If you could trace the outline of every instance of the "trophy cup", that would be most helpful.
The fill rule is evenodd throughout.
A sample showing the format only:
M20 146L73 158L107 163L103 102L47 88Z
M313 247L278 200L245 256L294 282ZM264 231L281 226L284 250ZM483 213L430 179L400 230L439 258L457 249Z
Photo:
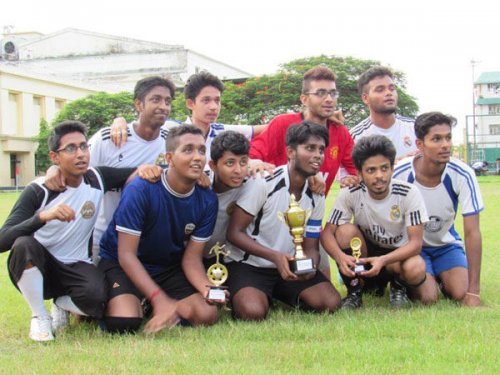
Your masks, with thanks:
M352 255L355 259L355 264L354 272L357 274L362 272L366 270L364 265L362 262L358 262L361 255L361 249L362 243L360 238L358 237L353 237L350 242L350 246L352 251Z
M305 233L305 225L311 214L311 210L305 210L301 208L295 198L294 194L291 194L289 208L283 213L278 211L278 218L290 228L290 233L292 236L295 249L294 259L289 262L290 270L297 275L301 275L316 272L312 259L305 256L302 246L304 231Z
M227 256L230 254L230 250L224 250L225 245L220 246L218 241L214 246L210 249L209 254L215 254L216 258L216 262L208 268L207 272L207 276L212 285L208 285L209 291L206 299L211 301L218 302L225 302L226 296L224 290L228 288L221 285L228 279L228 271L226 267L218 261L221 254Z

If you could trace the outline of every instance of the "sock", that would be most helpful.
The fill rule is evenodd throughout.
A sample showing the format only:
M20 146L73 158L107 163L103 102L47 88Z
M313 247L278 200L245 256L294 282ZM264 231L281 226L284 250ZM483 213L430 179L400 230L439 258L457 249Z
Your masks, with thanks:
M54 301L58 307L62 309L78 315L84 316L88 316L88 315L81 311L75 304L72 300L70 296L66 295L65 296L61 296L59 297Z
M43 291L43 276L37 266L24 270L17 285L32 312L32 316L43 317L51 317L44 304Z

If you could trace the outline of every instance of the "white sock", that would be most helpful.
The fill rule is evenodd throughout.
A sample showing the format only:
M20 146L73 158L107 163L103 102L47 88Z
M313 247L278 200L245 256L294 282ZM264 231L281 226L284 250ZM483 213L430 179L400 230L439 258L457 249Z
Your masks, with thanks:
M32 312L32 316L43 317L48 317L50 316L44 304L43 291L43 276L37 266L24 270L24 271L17 285Z
M88 316L88 315L81 311L75 304L72 300L70 296L66 295L64 296L58 297L55 301L56 305L62 309L78 315L84 316Z

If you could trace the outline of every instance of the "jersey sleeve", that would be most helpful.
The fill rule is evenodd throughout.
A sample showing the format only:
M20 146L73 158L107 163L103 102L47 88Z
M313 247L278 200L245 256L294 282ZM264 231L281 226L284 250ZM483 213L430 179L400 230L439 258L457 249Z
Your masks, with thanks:
M249 179L243 186L239 197L236 203L238 207L239 207L249 214L255 217L265 204L267 197L267 191L266 182L265 178L258 178L254 179Z
M39 216L35 213L41 206L45 198L45 191L39 186L34 183L32 183L25 188L13 208L4 224L0 230L0 252L4 252L10 250L15 241L18 237L31 235L44 225L41 221Z
M124 186L128 178L137 168L116 168L100 166L101 167L96 167L96 171L100 174L103 182L103 187L105 192L115 189L119 189Z
M420 192L416 186L410 184L411 188L408 192L406 201L405 220L406 227L419 225L429 221L428 216L423 198Z
M282 165L287 163L285 152L286 151L284 126L279 120L279 118L273 118L264 131L252 140L249 155L252 159L258 159L266 162L275 164L277 166Z
M315 205L312 211L311 215L306 224L305 233L304 237L311 238L319 238L320 236L322 225L322 220L324 215L325 207L325 199L324 195L318 196L320 195L314 195Z
M209 202L205 207L203 216L199 223L196 227L191 236L190 239L197 242L206 242L209 240L213 233L217 217L218 209L218 200L214 193Z
M463 172L462 178L459 179L458 190L458 199L460 204L461 210L463 216L468 216L477 214L484 209L484 205L480 189L476 178L473 172L469 169L465 169Z
M129 234L136 236L140 236L142 232L145 220L145 215L149 208L149 204L147 186L145 181L141 181L139 177L135 177L132 181L124 190L118 207L114 214L114 218L116 225L116 231Z
M342 188L333 206L328 218L328 223L336 225L341 225L352 222L351 221L354 213L354 209L351 203L352 194L348 188Z
M104 149L103 151L104 144L102 138L102 129L94 134L90 139L88 143L90 147L90 166L94 167L107 164L104 156Z
M345 145L345 150L341 161L341 165L344 169L346 171L351 175L356 175L356 169L354 163L352 159L352 153L354 145L353 139L351 135L345 126L342 126L342 139Z
M248 140L252 140L254 132L254 130L253 126L249 125L240 125L224 124L224 129L225 131L229 130L237 132L243 134Z

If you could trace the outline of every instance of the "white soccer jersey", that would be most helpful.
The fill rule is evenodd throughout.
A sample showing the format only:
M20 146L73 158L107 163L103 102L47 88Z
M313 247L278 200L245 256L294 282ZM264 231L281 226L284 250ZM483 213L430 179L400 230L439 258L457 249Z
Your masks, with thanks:
M128 141L119 148L114 145L110 138L110 128L108 127L102 129L95 133L89 141L90 149L90 166L105 166L119 168L131 167L134 168L144 164L164 164L165 146L166 137L169 131L162 128L159 135L155 140L149 141L143 139L137 135L134 129L134 122L127 124ZM94 232L93 239L94 246L98 246L103 233L105 232L119 203L121 195L121 190L106 192L100 209Z
M398 178L414 184L420 191L423 197L429 217L429 222L425 224L424 241L424 246L439 247L454 243L463 246L461 239L454 227L454 221L456 216L458 204L461 206L461 211L463 216L475 215L484 209L481 193L473 170L463 162L455 158L451 158L441 176L441 183L434 187L426 187L422 185L415 180L415 172L413 164L415 157L411 157L403 160L396 166L394 176Z
M349 223L354 215L354 224L360 228L366 239L386 249L395 249L405 245L408 241L407 227L421 224L428 221L426 209L418 189L409 183L403 181L392 179L389 187L390 191L386 198L379 200L371 198L365 185L361 183L358 187L341 189L340 193L335 202L327 222L338 225Z
M289 208L290 198L289 188L290 184L288 166L284 165L276 169L273 177L269 176L264 178L250 179L244 184L240 197L237 202L238 206L255 218L246 229L246 233L257 242L264 246L294 256L295 249L289 227L278 218L278 212L284 213ZM306 182L298 205L305 210L311 209L311 215L306 225L304 236L311 238L319 238L325 205L324 195L313 194ZM231 253L225 260L230 261L240 261L257 267L276 268L275 264L263 258L252 255L228 242L228 247Z
M350 130L350 133L355 143L363 137L375 134L384 135L392 141L396 149L396 158L400 158L404 157L409 153L417 150L416 143L416 138L414 130L414 120L397 115L396 116L396 121L390 128L384 129L376 126L369 117L364 120Z

